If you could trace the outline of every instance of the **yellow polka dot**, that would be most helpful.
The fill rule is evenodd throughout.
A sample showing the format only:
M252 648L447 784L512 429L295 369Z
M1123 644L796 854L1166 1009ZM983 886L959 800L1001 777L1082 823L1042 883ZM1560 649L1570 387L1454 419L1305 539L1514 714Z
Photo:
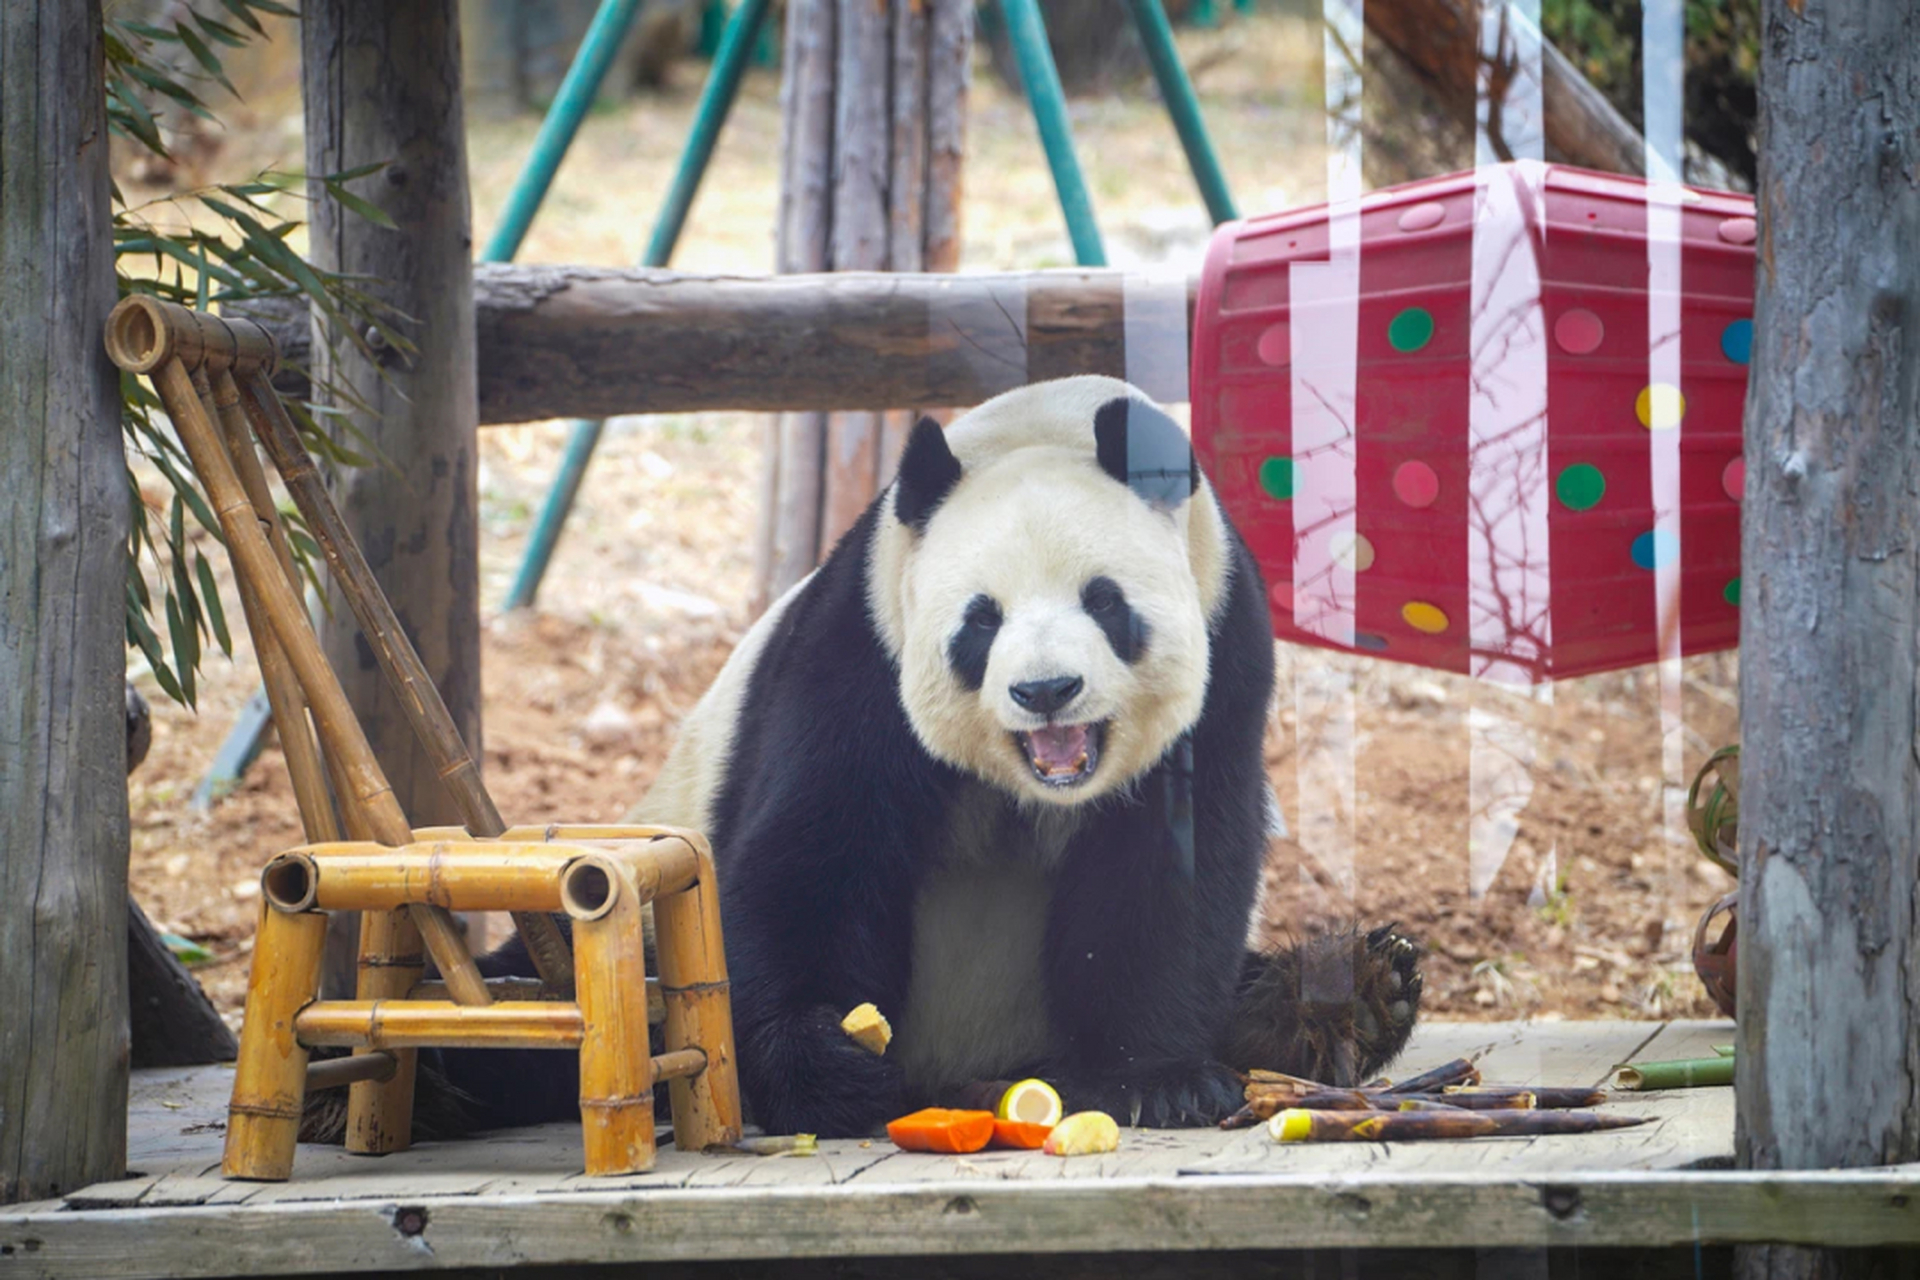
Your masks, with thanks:
M1450 626L1448 616L1439 608L1429 603L1421 602L1410 602L1402 606L1401 615L1408 625L1419 631L1429 634L1440 634Z
M1370 540L1363 535L1345 531L1334 533L1330 540L1330 552L1337 565L1357 573L1368 571L1374 562L1375 552Z
M1651 430L1673 429L1679 425L1685 413L1685 400L1679 389L1669 384L1655 383L1644 388L1637 397L1635 407L1637 417L1643 426Z

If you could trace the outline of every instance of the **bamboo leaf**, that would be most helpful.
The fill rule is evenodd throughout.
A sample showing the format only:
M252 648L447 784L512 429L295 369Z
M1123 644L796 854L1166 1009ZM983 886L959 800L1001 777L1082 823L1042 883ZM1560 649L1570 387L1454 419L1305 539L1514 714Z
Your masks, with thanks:
M221 62L201 36L184 23L178 23L175 29L181 41L201 67L235 97L239 97L238 91L224 73Z
M189 708L197 706L194 671L197 660L195 638L191 628L186 625L172 590L166 594L165 609L182 700Z
M398 230L397 225L385 211L369 201L348 191L342 184L330 183L325 184L328 191L345 207L359 216L384 228Z
M194 21L206 34L208 38L231 48L244 48L248 42L244 34L195 10L191 15Z
M254 32L263 36L266 34L264 27L250 11L242 0L221 0L222 5L231 13L247 24Z
M279 16L290 18L296 18L300 16L297 10L282 4L277 3L273 0L244 0L248 7Z
M141 610L129 608L127 612L127 627L129 639L145 656L157 682L168 696L176 701L191 705L191 700L186 696L165 660L164 652L158 638Z
M232 645L221 598L210 564L204 555L195 551L195 569L200 589L200 597L206 608L206 613L215 638L225 656L232 657Z

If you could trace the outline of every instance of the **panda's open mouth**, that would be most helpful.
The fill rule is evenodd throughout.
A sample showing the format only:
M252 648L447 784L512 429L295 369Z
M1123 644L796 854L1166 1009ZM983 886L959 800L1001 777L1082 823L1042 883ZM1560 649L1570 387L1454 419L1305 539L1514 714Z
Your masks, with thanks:
M1014 736L1039 781L1051 787L1071 787L1084 782L1094 774L1098 764L1105 722L1071 725L1051 725L1030 731L1016 732Z

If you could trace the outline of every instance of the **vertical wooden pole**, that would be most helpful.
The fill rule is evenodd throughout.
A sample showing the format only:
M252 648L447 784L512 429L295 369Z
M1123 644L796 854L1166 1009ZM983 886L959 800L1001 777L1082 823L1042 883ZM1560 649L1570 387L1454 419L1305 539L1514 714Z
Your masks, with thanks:
M1920 256L1920 137L1920 48L1912 34L1920 8L1910 1L1860 6L1825 0L1767 0L1763 3L1755 331L1747 412L1741 652L1742 768L1737 1159L1747 1169L1819 1169L1920 1159L1920 943L1914 886L1920 877L1920 578L1914 567L1920 548ZM1830 1251L1758 1246L1740 1252L1742 1275L1776 1278L1865 1274L1864 1263Z
M863 270L950 270L957 266L959 178L974 14L968 0L795 0L789 5L783 88L784 138L778 270L788 271ZM756 607L762 607L810 571L889 479L912 418L905 412L788 415L769 433L756 550Z
M316 264L369 277L379 298L412 319L396 323L419 350L411 357L387 346L379 369L344 346L337 364L314 342L315 368L353 389L375 412L354 419L387 464L344 472L335 478L337 504L471 751L481 753L475 383L470 224L457 4L452 0L391 4L378 0L320 0L303 11L302 52L309 172L319 176L383 161L387 166L354 187L391 215L395 230L352 214L313 183L311 252ZM458 824L460 818L349 610L337 607L324 628L326 649L405 812L415 825Z
M0 582L0 1202L44 1197L125 1172L128 1053L127 960L128 918L124 620L128 499L116 377L102 346L103 323L115 302L100 6L98 0L21 0L0 7L0 327Z

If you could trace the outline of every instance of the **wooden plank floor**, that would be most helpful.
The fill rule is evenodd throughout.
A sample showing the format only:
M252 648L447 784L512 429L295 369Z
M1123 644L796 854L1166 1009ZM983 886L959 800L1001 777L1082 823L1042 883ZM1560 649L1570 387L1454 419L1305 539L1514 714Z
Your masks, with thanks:
M304 1145L287 1184L229 1183L217 1176L230 1068L137 1072L130 1102L130 1177L0 1213L0 1278L254 1274L643 1260L1029 1251L1550 1245L1637 1246L1763 1238L1920 1244L1920 1168L1782 1177L1731 1173L1734 1100L1727 1087L1620 1096L1606 1108L1656 1118L1653 1124L1603 1134L1458 1143L1275 1145L1263 1131L1126 1131L1118 1153L1070 1160L1010 1151L951 1157L898 1153L885 1142L827 1141L815 1158L706 1155L663 1149L651 1174L586 1179L575 1126L549 1125L371 1159ZM1488 1082L1596 1085L1621 1062L1706 1055L1734 1038L1731 1023L1426 1024L1393 1072L1399 1075L1476 1054Z

